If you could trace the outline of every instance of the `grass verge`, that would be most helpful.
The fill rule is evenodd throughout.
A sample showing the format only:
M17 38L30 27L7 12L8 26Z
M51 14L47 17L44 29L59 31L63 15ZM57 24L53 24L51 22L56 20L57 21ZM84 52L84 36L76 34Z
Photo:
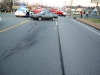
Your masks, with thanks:
M86 20L91 21L91 22L100 24L100 19L92 18L83 18Z

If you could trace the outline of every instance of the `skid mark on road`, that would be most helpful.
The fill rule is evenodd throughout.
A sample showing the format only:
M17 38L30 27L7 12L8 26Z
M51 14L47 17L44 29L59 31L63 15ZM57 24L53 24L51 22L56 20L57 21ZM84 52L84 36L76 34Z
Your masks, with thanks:
M7 28L2 30L0 30L0 32L3 32L11 29L24 24L30 21L31 20L26 20L22 22L21 22L18 24Z

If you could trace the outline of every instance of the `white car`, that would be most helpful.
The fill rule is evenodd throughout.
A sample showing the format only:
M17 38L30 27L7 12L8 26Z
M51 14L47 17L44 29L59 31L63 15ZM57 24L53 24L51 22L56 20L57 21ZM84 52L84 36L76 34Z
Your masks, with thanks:
M73 14L78 15L80 15L80 12L73 12Z
M21 16L26 16L26 10L29 8L22 7L18 9L17 10L15 13L15 15L16 17ZM31 12L30 13L31 15Z

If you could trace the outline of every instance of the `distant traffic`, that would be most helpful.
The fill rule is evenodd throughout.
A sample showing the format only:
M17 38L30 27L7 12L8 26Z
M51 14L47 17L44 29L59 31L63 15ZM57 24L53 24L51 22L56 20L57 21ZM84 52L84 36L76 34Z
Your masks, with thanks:
M36 19L40 21L43 19L48 19L46 20L52 19L53 22L57 17L58 19L58 15L53 13L48 10L44 10L39 13L37 14L32 14L30 17L35 20Z
M49 10L51 12L60 16L66 16L66 11L57 9L55 8L50 8L46 9L46 8L39 7L37 8L33 9L35 10L30 10L30 16L32 13L37 14L44 10ZM15 14L17 17L20 16L26 16L26 13L27 9L30 9L26 7L21 7L17 9L15 13Z
M58 16L64 16L65 17L66 16L66 12L63 10L61 10L53 8L47 8L49 9L40 7L33 10L28 9L30 8L25 7L21 7L17 9L15 13L15 16L18 17L23 16L24 17L28 17L29 19L29 17L35 20L36 19L40 20L39 21L43 19L45 19L50 20L48 19L56 20L54 19L58 18Z

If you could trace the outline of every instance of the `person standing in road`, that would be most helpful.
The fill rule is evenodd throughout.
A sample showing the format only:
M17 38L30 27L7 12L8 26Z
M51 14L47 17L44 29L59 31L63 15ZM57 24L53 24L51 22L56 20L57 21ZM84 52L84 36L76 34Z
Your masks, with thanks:
M84 13L85 15L85 10Z
M29 9L27 9L26 12L26 17L29 18Z
M88 10L86 13L86 17L88 17Z

